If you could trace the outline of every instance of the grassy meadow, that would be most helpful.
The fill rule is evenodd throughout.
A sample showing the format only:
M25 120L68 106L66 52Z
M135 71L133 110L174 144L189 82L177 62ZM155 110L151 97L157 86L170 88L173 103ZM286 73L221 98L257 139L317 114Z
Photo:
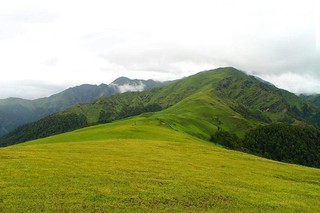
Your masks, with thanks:
M141 116L108 124L94 126L59 135L0 149L0 212L151 212L200 212L204 211L215 212L318 212L320 205L320 170L301 166L282 163L265 159L239 152L228 150L209 142L201 140L179 131L173 130L170 125L159 119Z

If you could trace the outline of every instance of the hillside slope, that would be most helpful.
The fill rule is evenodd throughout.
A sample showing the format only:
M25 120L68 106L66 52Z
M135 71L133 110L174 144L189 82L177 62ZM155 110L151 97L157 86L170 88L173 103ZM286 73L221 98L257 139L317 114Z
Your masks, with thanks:
M122 77L115 80L109 85L104 84L96 85L85 84L67 89L59 93L49 97L32 100L28 100L17 98L0 99L0 136L1 136L10 132L21 125L32 122L44 117L63 110L77 103L88 103L100 97L107 97L111 95L128 91L139 91L168 84L169 82L159 82L151 80L142 80L132 79Z
M137 117L106 124L94 126L55 136L5 148L0 148L0 212L115 212L200 212L317 212L319 207L320 193L320 170L276 162L234 151L226 150L211 143L174 130L160 119L152 118L157 113L147 113Z
M101 98L89 104L75 106L68 109L65 113L69 112L83 114L88 118L88 123L94 123L99 121L99 117L101 110L103 110L117 114L122 110L126 112L126 107L132 109L153 104L159 105L163 109L168 109L165 114L172 112L170 116L178 116L188 118L187 113L202 119L208 119L208 115L203 116L203 113L210 113L210 119L218 120L224 118L218 114L220 113L229 115L229 119L236 123L236 119L242 119L245 124L258 123L283 122L288 123L318 123L312 119L319 111L319 107L287 91L279 89L267 83L262 82L254 77L246 74L233 68L219 68L219 69L202 72L171 84L165 87L157 88L138 93L130 93L113 96L109 98ZM223 125L223 121L216 121L214 126ZM226 123L225 128L235 130ZM247 127L241 127L239 131L247 130ZM196 109L202 107L207 107L207 109Z
M68 120L71 114L81 120L84 116L88 125L110 122L119 119L147 112L160 111L152 116L160 119L175 129L208 140L215 131L222 129L236 134L242 137L246 131L260 125L276 122L304 125L308 123L318 125L320 121L316 117L320 112L319 107L287 91L279 89L271 85L246 74L233 68L221 68L214 70L202 72L195 75L182 79L164 87L155 88L141 92L130 92L112 96L107 98L100 98L88 104L78 104L69 108L66 110L53 116L59 117L59 122L62 123L64 118ZM53 126L52 117L43 119L38 122L21 127L5 138L1 139L0 144L7 145L51 135L83 127L85 126L83 122L79 122L79 126L73 125L69 128L62 129L57 124L57 131L45 131Z
M300 97L313 103L320 106L320 94L316 94L312 95L300 95Z

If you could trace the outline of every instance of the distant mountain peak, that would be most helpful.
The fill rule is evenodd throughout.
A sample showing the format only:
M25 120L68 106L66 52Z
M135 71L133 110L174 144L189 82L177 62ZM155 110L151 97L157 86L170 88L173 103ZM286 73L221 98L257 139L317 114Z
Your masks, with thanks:
M159 86L162 86L167 84L171 82L163 82L155 81L151 79L147 80L135 79L131 79L127 77L123 77L123 76L118 78L111 83L110 82L110 86L118 90L119 93L122 93L132 91L132 92L137 91L143 91L143 90Z
M136 79L133 80L126 77L120 77L118 78L109 85L113 87L116 89L121 93L132 91L132 92L137 91L142 91L144 90L146 86L143 82L144 82L144 80L140 80Z
M121 76L123 77L120 77L114 80L111 84L122 85L127 84L133 81L134 80L132 80L127 77Z

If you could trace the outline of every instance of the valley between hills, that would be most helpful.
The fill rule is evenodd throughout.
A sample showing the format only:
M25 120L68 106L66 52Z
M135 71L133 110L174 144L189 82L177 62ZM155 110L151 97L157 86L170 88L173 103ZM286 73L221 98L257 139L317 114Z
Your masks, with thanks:
M201 72L192 76L137 92L127 92L106 97L100 96L89 102L76 104L56 113L19 127L0 138L0 193L0 212L180 212L318 212L320 205L320 107L316 96L299 96L284 90L279 89L269 83L231 67Z

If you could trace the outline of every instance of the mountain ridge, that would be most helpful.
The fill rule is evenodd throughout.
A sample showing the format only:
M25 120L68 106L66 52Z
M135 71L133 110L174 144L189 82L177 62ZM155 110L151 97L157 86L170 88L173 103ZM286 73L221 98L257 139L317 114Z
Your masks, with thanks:
M0 136L8 133L21 125L38 120L44 117L63 110L77 103L87 103L100 97L106 97L115 94L125 92L119 88L124 85L119 85L115 83L108 85L103 83L99 85L84 84L69 88L63 91L53 95L33 100L12 97L5 99L0 99ZM146 86L142 86L140 90L160 86L169 82L161 82L150 80L141 80L135 79L131 81L128 77L127 82L129 86L125 89L129 92L131 88L130 85L135 85L136 80L142 84L146 83Z
M163 87L154 88L140 92L130 92L108 97L101 97L90 103L86 104L77 104L53 116L60 116L59 119L66 117L67 121L72 117L79 120L79 127L72 125L72 128L63 130L59 129L58 133L84 127L83 118L86 119L87 125L91 125L109 122L147 112L153 112L160 111L149 116L161 120L178 131L182 131L200 138L208 140L215 131L222 129L236 133L239 137L243 136L246 131L258 125L268 124L274 122L278 122L302 125L312 124L318 125L319 120L313 118L319 114L319 108L314 104L304 100L293 94L287 91L279 89L274 86L258 80L254 77L248 75L232 67L226 67L202 72L182 79ZM18 134L20 139L29 140L37 138L24 135L39 124L33 123L19 129L12 134L7 136L7 138L15 138ZM46 124L51 128L53 124L40 119L41 127ZM49 134L39 133L43 136L48 136L54 134L54 130Z

